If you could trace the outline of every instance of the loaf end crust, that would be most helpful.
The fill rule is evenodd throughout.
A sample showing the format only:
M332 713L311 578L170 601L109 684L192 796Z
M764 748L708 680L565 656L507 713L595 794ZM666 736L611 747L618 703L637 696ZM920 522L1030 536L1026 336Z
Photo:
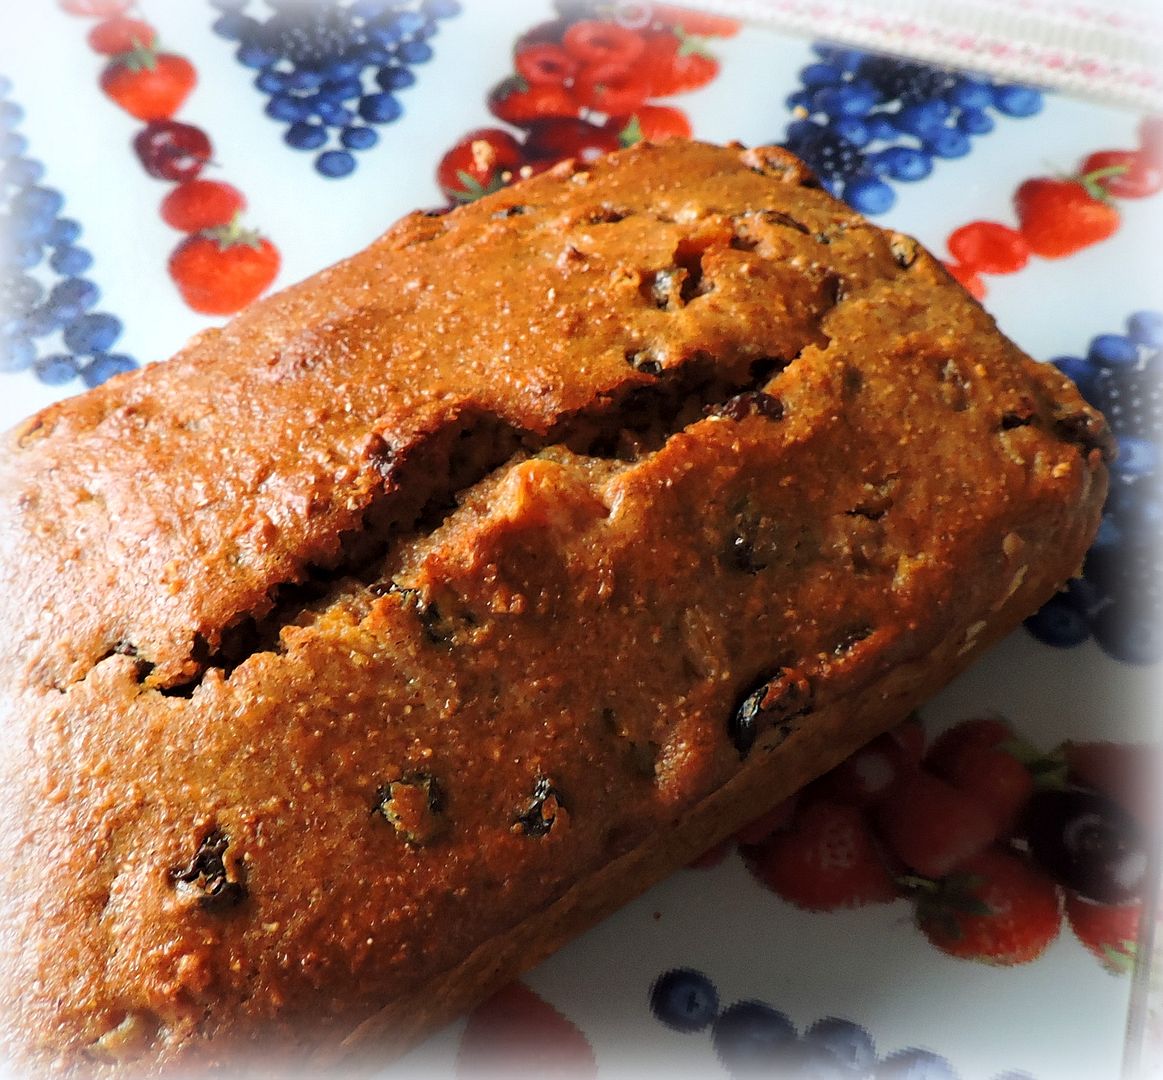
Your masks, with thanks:
M198 337L176 357L44 410L8 436L0 461L0 709L8 734L0 765L0 996L7 1053L58 1073L162 1075L178 1067L236 1069L253 1051L381 1063L898 721L1077 573L1104 501L1110 433L1062 375L1025 357L916 241L878 229L823 192L806 167L781 150L673 142L638 147L585 166L572 162L444 216L410 215L363 252Z

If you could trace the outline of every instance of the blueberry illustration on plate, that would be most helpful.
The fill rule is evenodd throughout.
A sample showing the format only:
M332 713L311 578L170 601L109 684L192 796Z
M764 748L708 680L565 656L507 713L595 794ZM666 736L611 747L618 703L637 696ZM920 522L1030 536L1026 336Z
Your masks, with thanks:
M931 174L935 159L961 158L971 151L973 138L989 133L995 126L994 116L1027 117L1041 110L1042 96L1039 90L1024 86L995 84L931 65L820 44L813 47L819 59L800 70L800 87L785 102L794 115L783 142L816 172L823 186L866 215L882 214L893 207L897 198L888 180L913 182Z
M23 109L4 97L12 88L5 79L0 90L0 127L8 127L0 144L0 215L6 223L6 243L0 246L0 372L30 371L42 384L55 387L67 385L80 376L87 386L96 386L114 374L137 367L135 360L121 352L113 360L109 353L122 334L122 323L116 316L94 310L101 298L100 288L88 275L94 267L94 255L79 243L82 228L76 220L62 216L65 196L46 182L44 164L29 155L28 140L10 128L22 119Z
M1148 665L1163 659L1163 550L1156 541L1163 519L1159 485L1160 438L1163 432L1163 312L1144 310L1132 313L1126 320L1124 333L1103 333L1091 338L1085 356L1061 356L1052 363L1075 382L1085 399L1104 414L1116 439L1118 454L1111 466L1110 488L1099 532L1085 561L1081 589L1076 582L1027 619L1025 626L1040 642L1065 649L1092 639L1110 656L1127 664Z
M318 174L334 180L354 173L358 154L378 144L377 126L393 123L403 115L404 105L395 93L415 82L414 67L430 60L434 52L428 40L437 33L439 21L455 16L461 8L455 0L427 0L419 5L390 3L385 0L319 0L315 2L288 2L281 0L211 0L220 13L213 25L214 33L236 44L236 60L255 71L254 86L268 98L264 110L271 119L287 125L283 138L286 145L298 150L318 151L313 163Z
M778 1075L780 1069L796 1065L800 1059L797 1028L785 1014L760 1001L748 1000L735 1003L722 1012L715 1021L712 1033L714 1048L720 1060L732 1076L739 1077Z
M677 1031L692 1032L703 1030L714 1020L718 1010L719 998L713 982L701 972L687 968L678 968L666 972L655 981L650 992L650 1007L657 1019Z

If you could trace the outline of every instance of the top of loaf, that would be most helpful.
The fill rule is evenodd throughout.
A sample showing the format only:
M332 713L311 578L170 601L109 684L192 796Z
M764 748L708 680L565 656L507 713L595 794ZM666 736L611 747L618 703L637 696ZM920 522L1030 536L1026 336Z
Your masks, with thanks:
M935 340L952 354L966 351L965 333L994 334L989 318L974 310L971 327L952 328L944 311L969 304L949 279L906 272L917 257L913 241L880 231L824 192L804 165L778 149L722 149L693 142L641 146L586 167L568 161L540 177L444 216L410 215L361 253L253 307L224 328L199 334L175 359L50 407L11 433L1 484L16 511L0 521L15 552L0 571L9 631L0 647L0 670L21 682L67 687L116 650L147 663L149 686L188 684L277 604L281 589L350 560L349 544L371 528L409 525L433 495L414 474L430 472L425 446L492 426L527 447L585 439L578 433L619 419L638 394L682 394L711 384L742 389L828 339L821 322L841 298L885 288L917 310L932 308ZM66 610L38 602L45 582L72 599ZM864 333L892 333L869 322Z

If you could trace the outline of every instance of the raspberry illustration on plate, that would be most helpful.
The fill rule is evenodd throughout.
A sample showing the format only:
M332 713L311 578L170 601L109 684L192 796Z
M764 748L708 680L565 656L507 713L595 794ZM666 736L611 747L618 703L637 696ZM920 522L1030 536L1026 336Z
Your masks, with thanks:
M316 172L332 180L350 175L356 168L356 154L379 144L379 127L397 121L405 111L398 94L416 82L415 66L428 62L434 55L430 40L437 34L440 22L460 13L458 0L425 0L421 3L389 3L378 0L315 0L309 3L286 3L273 0L211 0L220 13L212 28L221 37L237 44L235 55L240 64L255 71L254 86L267 97L265 115L286 126L284 142L293 149L313 152Z
M644 81L651 97L665 97L697 90L713 81L719 73L719 63L706 42L687 33L679 27L661 29L651 32L646 39L642 63Z
M507 134L522 156L488 178L503 183L538 172L569 156L584 161L638 141L691 136L691 123L684 112L672 104L659 104L655 99L696 90L716 78L720 66L710 50L709 38L730 36L740 29L735 20L702 14L667 5L632 5L610 9L558 0L559 18L532 28L515 43L512 73L500 80L488 94L487 105L493 116L516 129ZM450 161L454 163L473 133L468 133L443 156L436 175L442 191L456 203L496 189L478 178L473 186L451 182Z
M605 129L617 133L621 146L629 146L641 140L659 141L668 138L689 138L692 134L692 128L687 115L675 107L644 104L635 109L631 115L610 117L604 125Z

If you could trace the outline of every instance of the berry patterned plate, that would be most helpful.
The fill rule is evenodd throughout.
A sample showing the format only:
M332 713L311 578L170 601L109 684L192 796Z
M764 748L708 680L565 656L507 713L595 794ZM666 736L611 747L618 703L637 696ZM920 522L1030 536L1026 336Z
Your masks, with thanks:
M178 348L188 336L366 244L404 211L468 201L569 156L589 157L648 136L785 143L810 162L830 189L882 224L914 234L939 255L1025 350L1067 371L1110 419L1121 447L1101 531L1078 580L905 724L641 898L382 1074L386 1077L520 1075L523 1063L551 1076L772 1076L1076 1080L1158 1075L1163 1063L1163 1017L1156 950L1161 757L1155 719L1160 667L1159 464L1163 306L1157 256L1163 223L1163 119L979 76L866 53L664 4L387 0L50 0L0 11L0 425Z

